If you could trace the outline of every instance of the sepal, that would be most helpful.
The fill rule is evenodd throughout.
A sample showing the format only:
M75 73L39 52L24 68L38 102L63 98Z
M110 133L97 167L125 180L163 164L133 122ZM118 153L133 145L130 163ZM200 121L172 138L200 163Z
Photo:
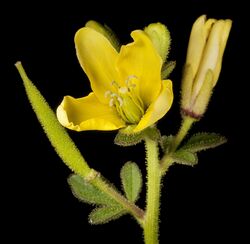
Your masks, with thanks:
M156 141L160 139L160 132L155 126L149 127L144 130L137 133L134 133L133 130L133 126L128 126L128 127L124 129L120 129L117 134L114 140L114 142L116 145L123 146L133 146L138 144L143 141L146 136L150 138L151 139Z
M166 62L162 67L161 74L161 78L163 79L167 79L172 72L176 66L176 61L168 61L170 62Z

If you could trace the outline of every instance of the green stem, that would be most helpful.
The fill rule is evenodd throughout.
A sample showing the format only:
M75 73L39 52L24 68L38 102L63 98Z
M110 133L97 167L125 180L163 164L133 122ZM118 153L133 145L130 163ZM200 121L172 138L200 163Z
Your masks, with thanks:
M184 117L183 121L179 130L176 136L175 136L171 151L175 151L178 147L184 138L186 136L192 125L195 121L196 120L190 117Z
M99 176L93 179L92 179L90 183L97 187L100 190L104 192L108 195L112 197L112 198L126 209L129 213L133 215L140 225L142 225L144 217L144 211L137 206L133 203L129 201L122 195L118 192L112 187L108 184Z
M166 154L161 160L160 166L161 170L162 177L163 176L164 176L168 170L170 166L174 163L174 160L172 159L170 154Z
M145 144L147 152L147 186L146 209L146 213L143 226L144 232L144 236L145 244L159 244L158 238L159 228L159 214L160 200L161 178L161 171L159 166L158 151L158 146L156 142L148 138L145 139Z
M192 125L196 120L190 117L184 117L180 128L178 132L174 138L170 151L171 152L169 152L163 156L163 157L160 164L161 170L162 175L164 175L172 164L174 162L171 156L176 150L180 144L187 134L190 129Z

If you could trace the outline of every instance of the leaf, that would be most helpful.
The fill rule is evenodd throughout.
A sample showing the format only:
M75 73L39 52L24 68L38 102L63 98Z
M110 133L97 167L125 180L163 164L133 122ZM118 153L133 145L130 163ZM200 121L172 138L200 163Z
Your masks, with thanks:
M170 152L172 143L174 138L172 135L166 136L167 135L163 135L161 138L160 145L163 151L163 152L168 153Z
M89 220L90 224L95 224L95 225L99 224L103 224L109 222L109 221L117 219L123 215L127 213L121 206L117 205L118 206L105 206L94 209L89 215Z
M101 204L106 205L113 206L117 205L117 202L111 198L106 194L91 184L89 183L80 176L75 174L73 174L68 178L68 182L75 197L79 199L81 201L92 204Z
M193 135L181 149L187 150L191 152L196 152L216 147L225 143L226 143L227 139L223 136L220 135L216 133L198 133L194 135Z
M123 188L127 198L131 201L134 202L138 199L142 186L142 175L140 170L136 163L132 162L128 162L122 167L120 175L122 183Z
M66 165L74 172L82 176L86 176L91 170L88 166L85 160L76 146L69 136L64 128L60 125L54 112L50 107L43 96L39 91L29 79L26 74L21 63L22 62L18 62L15 64L23 81L24 86L29 100L34 111L48 138L55 150Z
M179 164L187 165L192 166L196 165L198 163L198 159L196 154L192 152L180 149L181 150L179 150L172 154L172 157L175 162Z
M163 79L167 79L174 69L176 65L176 61L170 61L166 63L162 66L161 77Z

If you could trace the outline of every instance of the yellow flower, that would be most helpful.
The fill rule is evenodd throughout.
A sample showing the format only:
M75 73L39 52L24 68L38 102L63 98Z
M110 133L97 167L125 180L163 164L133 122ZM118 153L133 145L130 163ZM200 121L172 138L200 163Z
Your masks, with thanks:
M117 52L113 45L104 35L93 28L85 26L76 32L75 41L77 56L81 66L88 77L93 91L88 96L76 99L70 96L65 96L62 102L57 109L57 116L60 123L67 128L78 131L91 130L114 130L130 126L132 126L134 132L138 132L154 124L166 114L170 108L173 100L172 83L170 80L161 80L161 74L162 60L145 32L141 30L135 30L131 34L134 41L121 47L120 52Z
M220 20L210 19L206 20L206 16L202 15L197 19L193 25L190 36L184 73L182 83L182 110L188 115L195 118L201 117L204 113L211 96L213 87L216 85L221 70L222 60L228 37L231 29L232 21L228 19L224 20Z

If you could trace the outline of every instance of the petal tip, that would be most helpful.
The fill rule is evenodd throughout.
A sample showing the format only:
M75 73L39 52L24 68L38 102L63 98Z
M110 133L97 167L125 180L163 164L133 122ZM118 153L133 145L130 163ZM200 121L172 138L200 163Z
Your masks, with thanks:
M69 122L67 114L64 108L64 100L58 107L56 111L56 113L58 120L60 123L62 125L66 127L68 127L70 123Z

